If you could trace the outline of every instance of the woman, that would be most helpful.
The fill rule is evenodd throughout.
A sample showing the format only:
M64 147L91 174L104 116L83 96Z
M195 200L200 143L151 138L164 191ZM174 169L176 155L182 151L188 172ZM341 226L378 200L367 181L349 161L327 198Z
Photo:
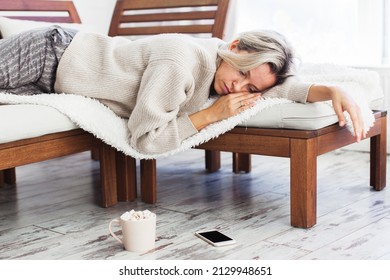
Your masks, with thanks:
M16 94L28 94L60 92L76 94L98 99L120 116L128 119L128 126L130 133L130 144L141 153L160 153L177 148L183 140L191 136L210 124L235 115L248 108L252 107L261 96L280 97L304 103L328 100L332 100L340 125L345 125L345 118L342 112L346 110L351 116L357 142L364 136L363 123L359 108L349 96L339 88L301 83L294 77L292 48L280 34L269 31L248 32L242 34L229 44L215 38L209 39L198 39L178 34L170 34L158 35L134 41L119 37L114 38L102 35L72 31L55 26L46 29L41 29L28 32L0 41L0 88ZM209 108L201 109L212 93L221 96Z

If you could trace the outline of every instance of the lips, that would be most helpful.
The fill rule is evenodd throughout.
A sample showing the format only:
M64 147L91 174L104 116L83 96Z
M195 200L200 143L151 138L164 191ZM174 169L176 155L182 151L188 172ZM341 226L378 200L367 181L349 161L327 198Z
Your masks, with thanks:
M224 94L229 94L230 92L230 91L226 84L224 82Z

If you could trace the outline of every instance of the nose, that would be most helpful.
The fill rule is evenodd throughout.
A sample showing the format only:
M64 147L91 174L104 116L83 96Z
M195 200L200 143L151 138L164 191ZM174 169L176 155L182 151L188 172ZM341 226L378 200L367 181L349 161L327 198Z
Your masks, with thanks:
M234 92L240 92L245 91L246 87L248 83L248 81L246 79L242 78L238 79L236 79L233 83L233 88Z
M248 84L245 80L241 80L243 81L236 82L232 85L234 85L234 92L240 92L245 91L247 90L247 86Z

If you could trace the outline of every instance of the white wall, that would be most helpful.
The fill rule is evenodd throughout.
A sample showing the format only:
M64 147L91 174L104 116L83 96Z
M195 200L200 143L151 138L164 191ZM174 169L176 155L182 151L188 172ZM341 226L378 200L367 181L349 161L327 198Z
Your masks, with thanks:
M88 26L88 30L105 34L108 34L110 24L116 2L116 0L73 0L73 1L80 16L82 23Z
M315 3L309 0L298 0L294 1L284 0L230 0L230 5L225 32L225 39L229 41L233 39L236 33L253 29L266 28L274 29L286 35L294 45L304 62L322 62L352 65L377 65L381 63L383 30L380 30L382 15L380 11L382 1L358 0L322 0ZM73 0L79 12L82 22L87 25L89 30L107 34L115 5L116 0ZM331 10L331 3L338 3L339 9ZM356 25L360 28L351 28Z
M115 6L117 0L73 0L73 1L80 16L82 23L88 26L88 31L92 31L101 33L108 34L109 27ZM236 0L231 0L231 6L228 13L227 18L227 31L226 38L232 39L235 34L236 30L235 25L235 21L234 17L236 16L235 10L236 4Z

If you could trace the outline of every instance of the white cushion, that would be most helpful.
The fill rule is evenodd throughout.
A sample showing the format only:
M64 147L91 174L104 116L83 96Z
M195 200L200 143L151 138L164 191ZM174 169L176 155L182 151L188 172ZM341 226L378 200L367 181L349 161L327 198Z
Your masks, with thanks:
M40 105L0 105L0 143L5 143L17 140L26 139L52 133L71 130L78 127L66 116L61 113L57 110L51 107Z
M319 102L315 103L309 103L305 104L299 103L289 103L273 106L262 111L240 125L241 126L267 128L287 128L291 129L314 130L322 128L333 124L338 121L337 117L333 109L330 105L323 102Z
M5 143L13 141L31 138L53 133L71 130L78 127L66 116L55 109L47 106L37 105L0 105L0 120L6 120L0 122L0 143ZM55 23L35 21L10 19L5 17L0 17L0 31L3 39L12 35L35 28L49 26L54 24L78 30L89 31L88 27L82 24L72 23Z
M90 31L93 29L88 26L83 24L73 23L61 23L43 22L39 21L23 20L11 19L4 17L0 16L0 30L2 38L6 38L12 35L25 31L32 29L37 28L54 25L58 25L64 27L75 29L81 31Z
M347 92L349 92L358 104L368 104L371 109L379 109L384 98L383 91L381 87L380 78L378 73L364 69L357 69L340 65L324 64L302 64L299 75L303 81L314 84L326 84L339 86ZM328 102L318 102L305 104L295 103L289 103L274 106L262 111L243 124L241 126L271 128L284 128L310 130L318 129L336 123L338 119L333 109Z

